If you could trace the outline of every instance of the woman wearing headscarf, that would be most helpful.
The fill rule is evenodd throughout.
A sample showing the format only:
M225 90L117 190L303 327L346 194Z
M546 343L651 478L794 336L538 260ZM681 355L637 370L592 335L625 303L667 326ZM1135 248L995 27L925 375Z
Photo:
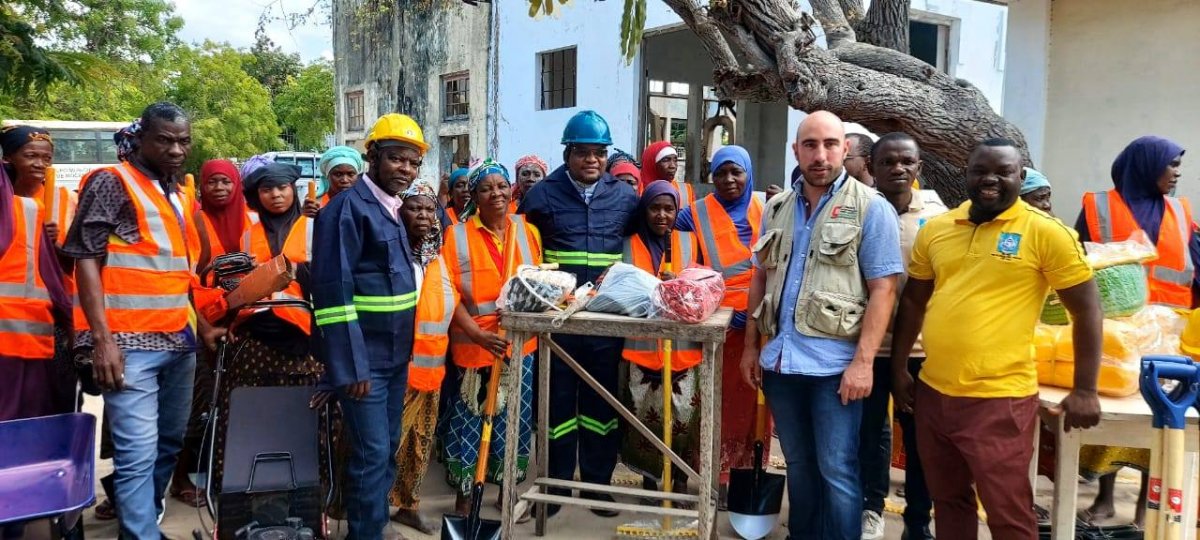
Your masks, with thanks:
M672 183L679 193L684 204L690 204L694 199L694 193L691 186L685 181L676 179L678 163L678 153L673 145L667 141L659 141L648 146L643 153L642 158L639 191L654 180L666 180Z
M450 206L446 207L445 211L450 223L458 223L463 220L462 217L467 205L470 200L470 191L468 188L468 168L458 168L451 172L449 179L450 195Z
M72 325L71 301L63 284L63 271L55 254L54 244L46 230L45 214L35 197L52 162L53 143L47 132L21 126L0 131L0 148L4 162L0 169L0 343L5 344L0 349L0 421L72 412L75 404L75 377L66 356ZM0 525L0 538L21 538L24 531L24 523Z
M679 195L669 181L658 180L647 185L627 230L623 260L663 279L672 279L679 271L699 263L699 246L693 233L675 230L675 224L680 207ZM631 363L624 399L636 416L654 433L661 434L663 430L663 381L662 374L665 358L657 340L627 338L622 357ZM699 363L701 356L700 343L676 341L672 343L671 367L672 371L673 450L686 460L694 463L698 449L699 417L696 413L699 404L698 381L691 368ZM622 463L643 476L643 488L657 491L662 469L662 453L637 432L628 429L623 443ZM675 476L675 492L682 492L686 484L686 476Z
M205 161L200 170L199 200L201 212L196 213L201 221L198 228L202 231L201 254L196 267L202 271L215 258L223 254L249 250L249 233L251 226L251 219L243 189L241 175L237 167L230 161L220 159Z
M753 194L753 169L748 152L743 147L730 145L722 148L712 158L710 168L715 191L679 213L676 223L677 230L697 233L703 261L724 277L726 290L722 306L734 309L734 316L724 342L723 359L720 484L725 487L730 467L749 468L753 461L754 425L757 391L746 383L738 373L745 335L749 285L754 271L750 248L759 239L763 208L762 200Z
M514 167L516 175L516 181L513 188L513 195L510 204L510 213L515 213L524 194L549 174L548 164L542 159L536 155L531 154L519 158Z
M44 185L53 161L54 144L49 132L43 129L26 126L11 126L0 129L0 148L2 148L3 162L10 179L14 180L14 189L17 195L31 198L42 205L45 216L45 229L55 243L61 246L73 218L77 201L77 195L65 186L57 186L52 197L47 198L44 193Z
M1020 198L1028 204L1049 214L1052 213L1052 206L1051 197L1052 195L1051 186L1046 177L1040 172L1032 168L1024 167L1025 177L1020 190Z
M435 440L441 387L445 373L445 359L449 343L447 332L454 310L460 299L441 256L442 228L437 212L438 204L436 189L426 180L418 180L399 195L403 202L400 213L414 259L419 266L416 273L419 293L416 310L416 330L413 355L408 371L408 388L405 395L400 443L395 457L397 473L390 495L392 505L399 507L391 519L429 535L436 533L436 525L423 518L419 512L420 491Z
M1145 264L1151 303L1189 309L1196 305L1197 278L1195 269L1200 266L1200 245L1189 201L1172 196L1179 177L1184 149L1172 140L1154 136L1142 136L1129 143L1112 163L1111 172L1114 190L1084 193L1083 208L1074 225L1082 241L1104 243L1126 241L1140 229L1157 248L1159 258ZM1149 452L1144 449L1096 446L1084 446L1080 456L1081 472L1088 477L1100 476L1098 495L1090 508L1080 511L1080 517L1086 521L1103 519L1115 515L1114 496L1116 472L1126 465L1142 470L1142 487L1135 513L1135 523L1141 523L1144 513Z
M630 184L637 190L640 186L640 171L633 163L627 162L623 162L610 169L610 174L619 179Z
M470 495L474 473L480 459L488 459L488 480L499 484L503 475L502 463L506 444L517 444L519 476L510 482L524 480L531 445L532 367L536 343L531 340L524 350L515 350L501 334L495 303L505 282L515 274L518 266L541 264L542 249L539 231L522 216L509 213L511 183L506 167L489 159L474 164L467 176L471 200L464 210L463 222L448 229L442 253L455 288L461 296L461 302L456 306L450 333L452 367L447 388L449 405L443 416L441 438L448 480L457 492L456 511L465 516L471 504ZM520 396L506 396L507 383L501 385L490 455L480 457L478 453L487 383L496 356L523 363ZM521 419L509 419L502 404L506 399L521 399ZM505 425L509 420L521 422L519 441L507 441Z
M365 168L361 152L355 149L347 146L334 146L323 153L318 165L321 172L327 181L328 187L320 202L322 207L326 206L334 196L351 188Z
M322 364L313 358L310 350L311 312L303 307L274 307L266 310L252 312L242 311L231 326L234 355L227 364L226 379L220 390L221 421L217 428L214 454L217 480L213 485L219 490L223 464L223 452L228 416L229 397L232 390L241 387L284 386L316 386L322 371ZM244 178L244 195L249 207L258 214L259 220L251 228L251 256L260 264L282 254L294 265L296 279L281 292L272 295L271 300L290 300L308 302L309 270L312 219L303 216L294 185L301 175L300 168L292 164L268 163L256 169Z

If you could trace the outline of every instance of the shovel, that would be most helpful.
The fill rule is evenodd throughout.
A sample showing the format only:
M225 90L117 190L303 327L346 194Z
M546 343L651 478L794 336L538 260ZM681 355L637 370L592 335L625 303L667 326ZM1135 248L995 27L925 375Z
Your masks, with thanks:
M1158 538L1160 526L1164 516L1160 516L1162 495L1164 426L1165 413L1160 400L1155 396L1163 391L1154 366L1169 363L1187 364L1187 359L1179 356L1148 356L1143 358L1140 382L1140 392L1152 411L1152 425L1153 433L1151 438L1148 489L1145 520L1145 538L1153 540Z
M1157 445L1161 457L1156 460L1152 449L1152 467L1157 465L1162 473L1159 485L1155 485L1152 473L1147 508L1147 539L1155 537L1168 540L1183 539L1184 527L1182 516L1182 504L1184 481L1184 444L1185 412L1195 404L1198 393L1197 368L1190 360L1182 357L1154 357L1144 360L1141 382L1141 390L1154 412L1155 427L1162 426L1162 442ZM1169 394L1163 391L1158 379L1172 379L1181 383ZM1155 506L1151 502L1158 502L1157 516L1150 515ZM1166 494L1165 505L1161 495Z
M480 516L492 434L492 423L496 408L497 396L503 360L500 356L496 356L489 378L478 457L472 491L472 501L469 516L444 515L441 536L441 540L500 540L501 522L494 520L484 520ZM519 419L510 419L510 421L519 421Z
M753 466L749 469L731 469L728 493L728 508L731 526L740 537L749 540L758 540L768 535L777 526L786 480L786 476L779 474L766 472L762 466L765 446L767 408L764 396L760 388L757 394L756 425L756 437Z

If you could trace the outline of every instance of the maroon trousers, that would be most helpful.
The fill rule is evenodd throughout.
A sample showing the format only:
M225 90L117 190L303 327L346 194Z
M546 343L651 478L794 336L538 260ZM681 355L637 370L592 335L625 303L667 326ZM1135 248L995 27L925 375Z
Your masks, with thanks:
M987 514L987 523L994 540L1037 540L1036 516L1033 511L1033 489L1029 481L1029 466L1033 451L1033 439L1037 423L1037 395L1023 398L963 398L944 395L918 381L914 407L918 446L922 461L927 464L925 471L929 492L934 503L936 529L939 537L960 540L975 540L978 535L976 492Z

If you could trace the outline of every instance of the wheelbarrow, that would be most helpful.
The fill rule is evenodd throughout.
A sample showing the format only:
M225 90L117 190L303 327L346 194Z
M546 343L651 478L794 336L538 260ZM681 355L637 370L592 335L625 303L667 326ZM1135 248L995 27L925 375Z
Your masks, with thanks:
M82 510L95 501L94 455L95 417L84 413L65 414L0 422L0 526L48 518L52 520L52 538L83 539Z

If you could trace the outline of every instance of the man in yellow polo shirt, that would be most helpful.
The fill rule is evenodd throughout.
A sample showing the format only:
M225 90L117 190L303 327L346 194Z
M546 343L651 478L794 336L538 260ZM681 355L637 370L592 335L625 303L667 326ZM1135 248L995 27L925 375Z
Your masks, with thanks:
M1058 410L1069 428L1088 428L1099 422L1099 404L1096 389L1101 347L1101 314L1097 287L1075 232L1054 218L1018 200L1023 177L1021 154L1013 141L994 138L978 145L969 157L966 179L969 202L926 223L917 235L895 325L891 362L906 362L919 331L927 357L916 384L905 370L894 370L893 390L897 407L916 416L918 449L924 462L937 464L937 474L927 475L928 486L935 508L938 537L970 540L977 538L976 487L987 516L992 537L998 540L1037 539L1032 490L1028 476L1038 409L1036 367L1028 348L1048 289L1055 289L1074 320L1075 387Z

